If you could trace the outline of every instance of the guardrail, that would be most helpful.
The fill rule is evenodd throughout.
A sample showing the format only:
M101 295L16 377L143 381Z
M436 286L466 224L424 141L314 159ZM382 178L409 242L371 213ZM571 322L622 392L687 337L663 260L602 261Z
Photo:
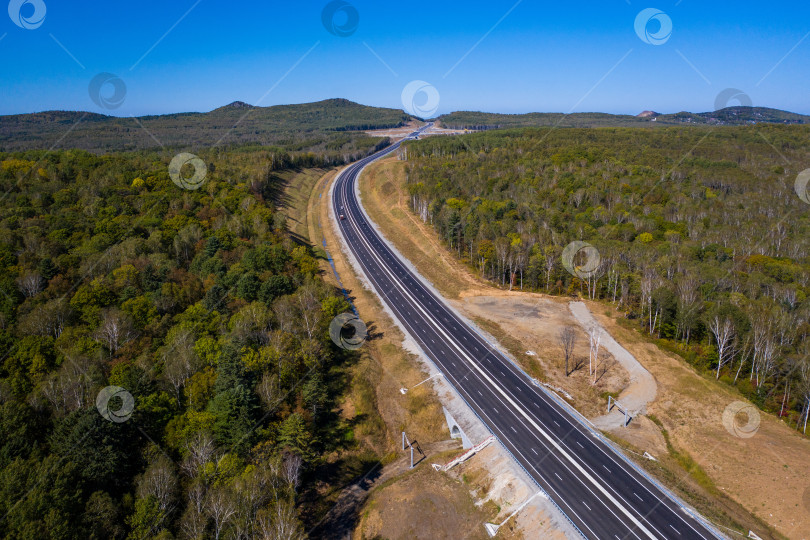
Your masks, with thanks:
M495 441L495 436L490 436L480 443L474 446L464 453L458 456L444 465L432 464L432 467L437 471L446 471L467 460L490 444Z

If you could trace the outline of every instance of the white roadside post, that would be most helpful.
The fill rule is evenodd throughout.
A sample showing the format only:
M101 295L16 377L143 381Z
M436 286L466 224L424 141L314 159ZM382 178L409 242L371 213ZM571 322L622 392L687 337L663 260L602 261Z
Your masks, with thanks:
M410 390L411 390L425 383L434 378L443 376L443 374L441 373L437 373L433 375L413 386ZM408 388L403 387L399 389L402 395L406 394L409 390Z

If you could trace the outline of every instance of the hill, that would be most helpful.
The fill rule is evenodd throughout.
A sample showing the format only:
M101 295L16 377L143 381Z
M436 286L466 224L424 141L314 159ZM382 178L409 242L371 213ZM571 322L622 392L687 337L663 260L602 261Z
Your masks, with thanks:
M85 112L50 111L31 114L0 116L0 151L63 148L77 148L94 152L131 151L158 147L193 148L227 145L275 145L289 151L350 152L367 143L368 136L357 132L361 130L399 127L412 118L400 110L364 106L344 99L329 99L321 102L267 107L256 107L239 101L206 113L186 113L130 118L121 118Z
M640 127L652 125L746 125L760 123L799 124L810 124L810 116L803 115L775 109L760 107L729 107L713 112L695 113L683 112L662 115L648 111L637 116L600 113L576 113L567 115L559 113L504 114L462 111L440 116L438 119L442 126L452 129L493 129L519 127L541 127L546 126L569 127Z
M717 111L700 113L679 112L675 114L657 116L657 122L662 122L670 124L680 124L687 123L715 125L746 125L762 123L797 124L810 124L810 116L775 109L760 107L729 107Z

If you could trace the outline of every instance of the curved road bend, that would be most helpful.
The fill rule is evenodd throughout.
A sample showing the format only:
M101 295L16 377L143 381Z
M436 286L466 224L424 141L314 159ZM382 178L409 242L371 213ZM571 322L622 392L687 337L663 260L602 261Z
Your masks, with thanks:
M396 315L403 327L442 372L446 379L539 486L543 489L583 536L589 539L708 539L718 537L704 523L664 494L662 490L619 457L565 408L534 385L528 376L468 326L396 256L368 223L355 192L357 178L365 166L397 149L401 143L397 143L344 169L333 186L332 204L339 225L343 237L377 294ZM417 136L427 125L408 137Z

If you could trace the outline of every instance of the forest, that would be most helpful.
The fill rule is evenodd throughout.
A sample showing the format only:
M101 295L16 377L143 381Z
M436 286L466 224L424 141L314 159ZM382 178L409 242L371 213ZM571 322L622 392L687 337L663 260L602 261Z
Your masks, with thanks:
M500 128L539 127L654 127L683 124L698 125L745 125L763 123L796 124L810 124L810 116L764 107L745 107L735 106L723 108L717 111L700 113L680 112L672 114L661 114L648 111L648 115L638 116L598 113L575 113L571 114L549 113L507 114L461 111L443 115L438 118L442 126L451 129L465 129L484 130Z
M662 347L679 354L704 375L731 384L760 407L784 418L791 427L806 433L810 405L810 348L806 339L810 330L810 208L794 185L798 174L810 166L810 126L759 125L743 127L698 127L563 129L525 128L409 142L404 151L408 164L408 186L413 212L432 225L449 248L481 275L499 286L562 295L579 295L604 302L625 314L625 320ZM565 247L576 241L592 245L598 256L581 251L574 267L587 267L588 272L566 271L563 259Z
M85 112L51 111L28 114L0 116L0 151L19 151L36 149L73 148L99 153L163 148L188 149L194 150L208 147L231 148L249 145L276 147L288 152L312 152L331 164L341 164L363 156L365 151L377 143L362 130L398 127L412 119L401 110L365 106L343 99L332 99L314 103L257 107L241 102L235 102L206 113L186 113L125 118Z
M354 356L332 344L327 329L332 318L350 308L346 301L318 277L318 263L309 247L294 243L273 200L280 188L276 171L323 164L324 155L298 155L271 148L244 148L237 150L212 149L198 153L207 166L206 180L198 190L182 190L168 176L169 153L161 151L96 155L80 150L0 153L0 503L0 537L12 539L301 538L317 518L321 490L341 475L354 476L348 457L356 447L351 422L335 414L335 404L346 387L346 367Z

